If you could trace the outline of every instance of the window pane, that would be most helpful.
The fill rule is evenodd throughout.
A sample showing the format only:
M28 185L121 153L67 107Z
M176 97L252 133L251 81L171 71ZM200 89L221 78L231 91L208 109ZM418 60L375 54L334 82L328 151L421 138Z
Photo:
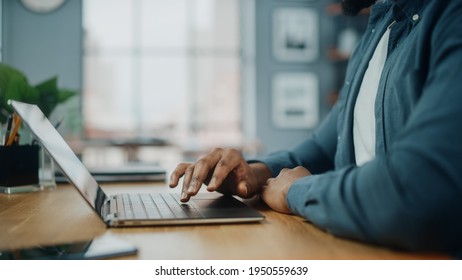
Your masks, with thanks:
M195 83L191 106L193 111L191 115L192 127L197 129L198 138L203 145L208 146L214 146L219 143L235 145L241 142L241 128L240 123L241 111L239 89L240 91L239 59L235 57L219 57L210 55L198 57L194 59L194 74L193 79Z
M231 50L235 50L239 49L239 1L235 0L195 0L194 13L193 23L191 27L194 33L194 47L207 49L214 48Z
M133 130L135 122L134 115L133 98L133 77L132 70L133 60L131 56L94 55L87 55L85 58L85 64L84 77L85 81L84 96L84 107L85 127L90 137L99 135L104 136L104 132L113 130L123 132Z
M140 11L141 15L141 47L183 48L187 48L187 30L188 26L187 22L188 18L187 11L187 2L192 0L178 0L174 1L170 0L142 0L141 3L142 3Z
M90 0L84 2L83 8L84 10L83 25L84 23L85 49L88 50L94 50L112 48L128 48L133 46L133 17L134 13L132 0L113 0L109 1L105 0Z
M98 0L85 0L84 5L85 40L84 107L86 133L88 137L156 137L165 138L178 144L193 143L189 148L203 148L207 146L237 145L241 142L240 111L240 64L239 21L239 0L118 0L114 1Z
M162 133L162 137L176 137L181 129L185 130L185 124L188 111L187 108L190 84L188 74L188 61L185 55L165 57L161 56L152 56L144 57L141 63L141 102L138 104L141 110L142 127L145 134L154 134L153 136L160 136L156 134Z

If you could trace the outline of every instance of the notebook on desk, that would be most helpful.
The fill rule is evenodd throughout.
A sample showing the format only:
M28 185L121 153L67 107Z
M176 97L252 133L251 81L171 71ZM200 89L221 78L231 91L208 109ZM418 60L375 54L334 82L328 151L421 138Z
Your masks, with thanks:
M35 136L37 141L44 147L70 182L104 222L109 226L116 227L152 225L195 224L254 222L263 220L264 216L240 201L230 196L224 196L214 193L207 193L199 194L191 199L189 203L181 203L177 193L118 194L109 196L104 192L90 172L78 158L62 137L37 106L16 101L10 101L10 104Z
M158 165L142 164L129 164L131 165L126 165L110 167L95 167L87 168L96 181L100 183L105 182L105 183L116 182L166 182L166 170ZM55 175L55 179L57 183L68 183L68 180L61 170L56 170Z

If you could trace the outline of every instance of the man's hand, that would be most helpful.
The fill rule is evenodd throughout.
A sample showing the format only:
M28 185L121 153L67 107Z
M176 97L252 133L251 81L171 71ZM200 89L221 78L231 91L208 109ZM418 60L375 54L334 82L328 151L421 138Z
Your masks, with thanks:
M217 148L194 163L180 163L173 172L171 176L169 185L173 188L177 186L181 177L183 177L182 193L180 200L186 202L193 196L197 194L202 185L206 183L208 191L218 191L222 193L237 195L244 198L249 198L256 194L264 183L271 175L269 169L263 163L258 163L249 165L238 150L232 149L223 149Z
M274 210L281 213L292 214L287 204L286 199L287 193L289 189L295 181L301 178L306 176L310 176L312 174L306 168L299 166L293 169L282 169L280 173L276 178L272 178L268 179L265 186L263 187L261 196L268 206Z

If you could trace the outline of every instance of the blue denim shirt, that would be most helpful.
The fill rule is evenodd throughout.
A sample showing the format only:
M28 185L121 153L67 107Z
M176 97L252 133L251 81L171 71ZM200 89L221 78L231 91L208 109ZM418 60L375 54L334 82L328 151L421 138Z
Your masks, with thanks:
M283 168L292 168L300 165L309 169L314 175L299 179L290 187L286 201L293 212L306 218L314 224L336 235L377 244L412 250L435 250L453 253L460 252L462 247L462 35L462 0L394 0L377 3L372 8L368 28L352 56L347 70L346 79L339 100L326 119L309 139L290 150L272 154L262 160L276 177ZM394 21L390 36L388 54L381 77L375 105L376 131L376 158L358 168L355 163L352 129L354 104L366 68L378 42L387 27Z

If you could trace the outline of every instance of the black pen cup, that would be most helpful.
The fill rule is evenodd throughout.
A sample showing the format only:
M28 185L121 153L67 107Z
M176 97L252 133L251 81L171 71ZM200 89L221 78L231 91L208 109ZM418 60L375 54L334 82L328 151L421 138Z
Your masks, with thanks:
M40 147L37 145L12 145L8 146L0 146L0 193L13 193L33 191L40 189L39 180L39 153Z

